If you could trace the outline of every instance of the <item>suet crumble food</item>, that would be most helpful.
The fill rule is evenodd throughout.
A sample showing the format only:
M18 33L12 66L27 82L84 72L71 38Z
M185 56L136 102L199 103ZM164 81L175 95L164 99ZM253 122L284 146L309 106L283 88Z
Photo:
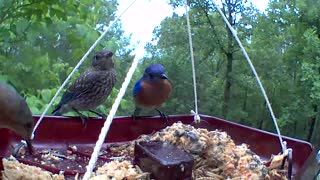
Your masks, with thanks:
M92 174L91 179L113 179L117 180L130 179L150 179L150 174L141 170L137 165L133 164L135 143L139 142L160 141L172 144L192 155L194 159L192 171L192 179L202 180L209 179L258 179L286 179L287 169L281 170L281 166L284 156L280 155L271 156L271 162L268 168L259 156L250 150L248 145L244 144L236 145L229 135L225 132L217 130L213 131L209 131L206 129L198 128L178 122L150 135L143 135L134 141L109 146L107 150L101 151L99 157L105 157L107 153L112 154L112 157L108 156L108 160L97 163L97 167ZM3 159L4 170L2 174L3 179L9 179L8 175L14 171L16 173L15 177L30 177L33 175L29 172L37 172L39 179L64 179L63 174L55 175L37 167L25 165L11 158L7 159ZM55 162L67 160L72 161L75 155L71 153L67 153L63 156L53 157L51 156L58 156L52 150L48 150L48 155L43 156L39 162L50 158L50 163L53 167ZM78 174L74 179L81 178ZM73 149L77 150L77 147L73 146ZM74 165L78 162L74 160Z

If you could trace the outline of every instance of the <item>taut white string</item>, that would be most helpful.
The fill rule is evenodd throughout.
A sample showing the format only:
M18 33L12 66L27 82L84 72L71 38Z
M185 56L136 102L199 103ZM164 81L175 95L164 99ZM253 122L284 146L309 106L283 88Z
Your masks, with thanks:
M34 139L34 134L36 130L40 124L42 122L43 118L51 106L62 90L71 78L76 71L84 61L91 52L98 44L106 34L111 28L120 18L134 3L137 0L135 0L117 17L111 24L100 36L89 49L85 54L74 68L72 71L65 80L47 106L39 119L36 124L33 130L31 137L31 139Z
M194 61L194 54L193 49L192 36L191 31L190 20L188 10L188 4L187 0L184 0L185 4L186 15L187 25L188 34L189 40L190 53L191 57L192 67L193 80L194 94L195 107L195 111L191 110L191 113L194 114L194 120L195 122L199 122L200 121L200 117L198 113L198 106L197 102L198 100L197 95L196 78L195 68Z
M266 102L267 106L269 110L274 124L277 132L280 144L282 149L282 153L285 153L286 151L286 146L282 139L281 135L280 130L277 123L276 118L273 111L270 103L264 88L256 71L254 66L251 61L245 49L242 44L237 35L237 33L234 29L230 24L225 16L217 4L214 0L211 0L212 2L227 25L229 29L233 35L235 39L239 45L250 67L258 83L258 84Z

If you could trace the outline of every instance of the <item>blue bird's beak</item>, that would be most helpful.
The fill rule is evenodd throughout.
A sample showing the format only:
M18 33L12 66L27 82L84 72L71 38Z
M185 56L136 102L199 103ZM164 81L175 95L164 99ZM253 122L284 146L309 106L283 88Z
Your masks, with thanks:
M165 74L161 74L161 79L168 79L167 75Z

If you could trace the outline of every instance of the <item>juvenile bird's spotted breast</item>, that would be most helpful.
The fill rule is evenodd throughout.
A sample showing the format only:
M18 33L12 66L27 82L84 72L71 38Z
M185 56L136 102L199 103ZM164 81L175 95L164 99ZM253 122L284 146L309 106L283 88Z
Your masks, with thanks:
M69 103L71 106L79 110L93 109L104 102L111 92L112 88L114 85L116 81L116 76L114 71L111 71L107 72L103 71L96 77L100 77L95 79L89 84L86 84L87 88L86 87L87 90L81 93L78 98L75 99Z

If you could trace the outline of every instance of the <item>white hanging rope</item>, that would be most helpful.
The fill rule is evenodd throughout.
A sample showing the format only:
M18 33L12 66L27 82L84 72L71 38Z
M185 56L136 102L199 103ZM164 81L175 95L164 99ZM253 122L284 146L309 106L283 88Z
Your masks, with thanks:
M111 24L100 36L89 49L85 54L74 68L72 71L65 80L47 106L39 119L36 124L33 130L31 137L31 139L34 139L34 134L36 130L40 124L43 119L43 118L51 106L62 90L65 86L76 71L84 61L91 52L98 44L106 34L111 28L120 18L134 3L137 0L135 0L117 17Z
M129 70L115 101L113 104L108 116L105 122L95 146L88 165L86 168L87 169L85 174L83 178L83 180L88 180L92 172L98 157L99 153L99 152L107 134L114 116L120 104L120 102L124 95L129 84L131 79L140 59L143 57L145 43L141 43L137 48L136 50L135 57Z
M285 142L283 142L280 131L278 126L277 121L275 116L268 98L264 88L256 71L247 53L237 35L237 33L234 29L230 24L225 16L215 1L216 0L211 0L214 5L220 14L227 25L229 29L235 38L241 49L257 81L265 100L268 108L270 112L273 122L277 132L280 144L282 149L282 153L285 153L286 151L286 147Z
M194 56L193 47L192 38L190 22L188 10L188 4L187 0L184 0L185 4L186 16L187 22L187 26L189 41L190 52L192 65L193 82L194 92L195 110L191 110L191 112L194 116L194 122L200 122L200 117L198 113L198 107L197 100L198 102L197 94L196 81L196 77L194 61Z

